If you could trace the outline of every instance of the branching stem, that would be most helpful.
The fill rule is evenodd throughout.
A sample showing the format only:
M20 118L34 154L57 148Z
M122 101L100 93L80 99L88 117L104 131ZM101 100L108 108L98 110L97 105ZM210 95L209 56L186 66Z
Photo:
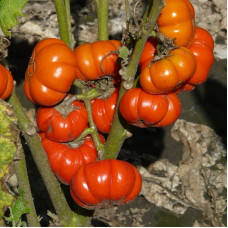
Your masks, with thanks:
M98 91L94 88L90 90L89 91L86 84L84 81L75 79L77 80L74 81L74 85L81 89L81 94L77 95L75 95L77 98L83 100L87 111L89 123L90 128L93 129L93 132L91 132L91 135L94 142L96 148L98 152L99 158L101 158L103 157L104 149L104 145L101 143L97 129L97 128L93 120L91 103L91 99L92 99L100 95Z
M15 112L18 119L18 126L24 137L30 149L32 155L46 186L48 192L53 204L57 214L63 226L86 226L91 218L76 214L72 211L70 209L68 205L59 183L54 175L51 170L48 160L47 156L42 146L41 141L39 136L36 132L32 135L29 135L26 133L27 129L31 124L29 119L23 109L23 108L14 91L13 92L9 99L9 103L13 106Z
M84 139L87 135L92 135L94 133L95 129L90 128L86 128L81 134L79 137L72 141L75 143L77 143Z
M104 149L104 145L101 143L96 126L93 120L92 111L91 103L91 99L85 97L84 101L88 116L89 124L90 128L95 130L91 134L92 138L94 142L96 148L98 152L99 158L101 158L103 157ZM81 89L82 93L82 94L86 94L86 89Z
M148 9L145 13L142 26L142 35L137 41L130 61L128 66L124 69L126 77L128 78L134 78L136 74L140 58L144 47L148 37L151 33L159 15L161 10L164 5L162 0L154 0L152 5L153 6L149 5ZM119 112L119 104L122 97L127 90L123 87L124 81L122 80L120 88L113 121L111 129L104 148L104 159L116 158L122 145L124 141L129 135L124 126L124 121L123 121Z

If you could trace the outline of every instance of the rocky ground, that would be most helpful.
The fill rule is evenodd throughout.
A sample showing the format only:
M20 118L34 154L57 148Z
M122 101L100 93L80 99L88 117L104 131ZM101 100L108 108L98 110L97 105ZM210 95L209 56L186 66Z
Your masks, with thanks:
M130 162L137 166L143 177L143 186L140 196L129 204L105 210L97 210L92 221L93 226L201 226L221 226L226 224L224 213L226 209L226 162L227 128L227 81L226 77L227 71L227 11L226 0L191 0L195 9L197 26L207 29L212 35L215 41L215 62L206 83L196 88L193 92L180 94L182 106L182 112L180 118L174 125L164 128L139 129L132 127L133 136L126 141L120 153L119 158ZM22 86L25 70L35 42L48 37L58 37L57 19L53 1L30 0L24 10L25 17L20 18L20 25L12 30L11 44L7 60L10 68L17 81L17 92L24 106L30 113L34 113L34 107L25 97ZM97 40L97 25L95 5L90 1L72 1L71 9L73 29L75 37L78 42L91 42ZM43 225L47 226L52 219L47 214L47 210L54 212L42 181L34 167L33 159L29 156L27 162L30 173L31 183L35 183L32 188L38 213L43 219ZM124 1L118 0L114 1L110 0L110 37L115 38L121 38L122 29L125 25ZM132 9L136 1L131 0ZM140 15L140 8L136 11Z

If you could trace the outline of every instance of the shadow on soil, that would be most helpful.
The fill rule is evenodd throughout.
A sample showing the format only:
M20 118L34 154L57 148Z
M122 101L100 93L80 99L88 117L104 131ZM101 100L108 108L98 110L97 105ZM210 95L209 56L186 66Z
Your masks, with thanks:
M201 86L203 86L201 92L200 90L196 90L193 94L198 103L199 103L208 119L209 125L215 130L216 134L220 136L224 145L227 145L227 112L226 114L227 106L227 88L220 82L216 80L212 79L209 78L205 84Z
M33 49L36 43L30 44L26 40L14 38L10 39L11 45L8 50L8 56L7 61L9 65L10 70L14 78L14 79L17 83L17 85L23 82L24 80L26 69L28 65Z

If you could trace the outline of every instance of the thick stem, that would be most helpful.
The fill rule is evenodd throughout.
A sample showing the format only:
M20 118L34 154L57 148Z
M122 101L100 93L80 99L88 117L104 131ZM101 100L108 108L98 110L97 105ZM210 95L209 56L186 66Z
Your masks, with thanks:
M130 5L128 0L125 0L125 4L126 18L126 24L127 24L126 28L129 29L129 25L131 17Z
M134 77L136 73L138 64L146 42L148 37L151 33L159 15L161 10L163 6L163 1L161 0L154 0L154 1L147 20L145 20L145 22L142 27L143 33L142 37L136 42L135 48L130 62L126 69L126 73L127 77Z
M114 116L111 129L108 136L107 140L104 147L104 153L103 158L106 159L116 158L126 138L130 137L129 132L125 129L123 124L123 120L120 113L119 114L119 109L118 109L121 98L125 92L127 90L123 87L123 83L121 83L117 102Z
M96 0L97 5L98 19L98 39L101 40L107 40L109 39L108 30L108 8L109 4L108 0Z
M73 44L71 42L71 38L70 38L72 35L70 30L69 32L69 23L71 23L67 21L70 21L69 14L67 20L66 7L64 3L64 0L54 0L55 4L56 12L57 14L59 29L61 41L62 39L68 46L72 48Z
M75 41L72 34L71 20L70 5L70 0L65 0L65 4L66 18L67 27L69 39L69 45L72 50L73 50L73 49L75 45Z
M142 36L137 41L130 61L128 66L124 69L126 77L129 78L134 78L136 74L140 58L147 39L151 32L155 24L158 17L163 6L163 0L154 0L151 8L145 12L148 16L147 20L144 20L142 27ZM122 145L124 141L127 137L127 132L123 125L121 120L121 116L119 112L119 104L122 97L126 91L123 85L124 81L122 80L119 94L118 99L116 106L113 123L108 137L104 149L104 158L116 158Z
M29 228L30 227L40 227L40 225L36 212L34 205L30 187L27 171L26 163L23 148L22 150L22 146L19 152L19 154L20 160L16 161L15 163L15 167L16 173L18 180L19 184L19 188L23 190L24 194L23 195L23 199L25 206L29 208L30 210L31 211L27 214L26 215Z
M13 106L18 119L18 126L22 133L29 147L35 162L43 179L50 197L51 199L57 214L63 226L86 226L90 219L91 218L79 215L72 212L69 207L64 196L61 188L59 183L54 175L51 170L48 160L47 156L42 146L41 141L39 135L35 132L31 135L27 134L28 129L31 125L29 119L25 113L21 104L16 95L14 91L13 92L9 99L9 103Z

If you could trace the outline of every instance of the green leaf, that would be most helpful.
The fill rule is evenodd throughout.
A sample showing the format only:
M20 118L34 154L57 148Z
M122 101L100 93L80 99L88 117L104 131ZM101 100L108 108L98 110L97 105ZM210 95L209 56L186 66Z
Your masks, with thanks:
M11 123L16 121L16 120L13 115L13 111L11 107L7 104L2 101L0 101L0 152L1 150L0 157L0 179L5 175L8 173L8 164L12 161L13 161L15 153L16 153L16 149L14 136L13 136L11 131L12 129L11 125L13 124Z
M11 130L12 130L12 123L16 123L17 121L13 108L7 103L2 100L0 100L0 136L11 139L13 142L14 140Z
M1 186L0 187L0 220L3 217L4 213L3 207L4 208L6 208L12 204L14 200L14 196L6 192L2 191Z
M17 198L16 202L13 203L12 207L10 207L10 213L11 211L10 217L5 217L5 220L9 222L11 222L16 225L21 221L21 217L22 215L30 212L30 209L24 205L23 196L24 192L21 190L19 190L19 192L20 196Z
M18 16L24 16L22 13L22 11L24 7L28 0L0 0L0 26L2 30L2 31L5 35L10 37L11 36L11 32L9 31L13 26L17 26L19 22L18 21Z
M13 160L16 152L15 137L14 133L15 133L13 122L14 124L17 122L13 109L9 104L4 101L0 99L0 220L4 214L5 210L13 203L14 197L14 196L10 194L7 190L4 185L4 177L8 175L9 173L9 166Z
M126 46L122 46L119 50L119 57L125 60L127 60L128 57L130 53L130 51Z
M0 179L5 175L8 173L8 164L13 160L16 150L15 144L13 142L6 138L4 138L0 136L0 152L1 150L0 157Z
M152 37L156 37L157 33L153 30L151 32Z

